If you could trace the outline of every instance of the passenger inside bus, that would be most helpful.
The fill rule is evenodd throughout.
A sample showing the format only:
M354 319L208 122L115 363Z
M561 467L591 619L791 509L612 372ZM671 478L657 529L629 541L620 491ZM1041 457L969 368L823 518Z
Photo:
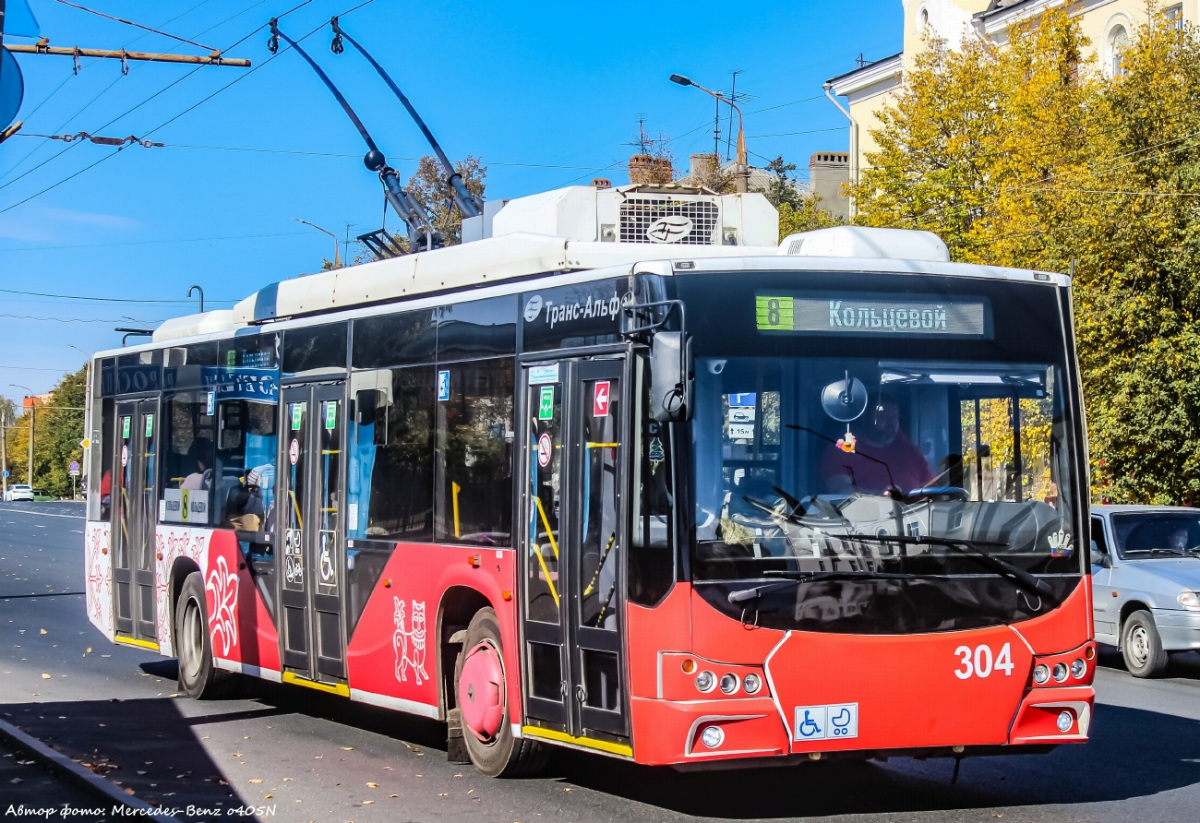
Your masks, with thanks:
M891 395L882 395L877 402L856 424L854 451L849 451L836 444L830 444L822 459L822 475L828 492L843 494L861 493L882 494L895 487L905 492L927 485L933 474L921 453L909 439L901 427L899 403Z
M193 490L208 490L212 484L212 460L213 450L212 441L206 438L198 437L189 445L188 456L195 466L195 470L186 477L180 485L180 489Z

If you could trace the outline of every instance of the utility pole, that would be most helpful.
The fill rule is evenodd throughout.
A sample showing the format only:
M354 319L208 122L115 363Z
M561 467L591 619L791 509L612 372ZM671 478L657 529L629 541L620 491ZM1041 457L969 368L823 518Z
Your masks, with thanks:
M15 384L9 384L13 387L22 389L28 393L30 416L27 472L27 484L32 487L33 483L34 435L35 428L36 402L37 398L32 389L23 385Z
M730 73L732 78L730 97L731 101L736 104L738 96L736 92L736 82L737 76L744 70L736 70ZM729 123L727 131L726 156L728 159L733 131L732 127L733 109L731 108L729 115Z
M2 47L13 53L44 55L69 56L74 58L89 57L121 60L124 66L130 61L142 61L240 67L250 67L252 62L248 59L222 58L220 50L215 50L207 56L181 55L162 53L129 52L125 50L90 49L75 47L51 47L47 45L10 44Z

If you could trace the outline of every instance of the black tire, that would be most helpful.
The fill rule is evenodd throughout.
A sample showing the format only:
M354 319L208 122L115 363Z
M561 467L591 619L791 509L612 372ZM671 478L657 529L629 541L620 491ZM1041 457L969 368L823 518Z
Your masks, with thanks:
M454 676L455 704L462 712L462 736L470 759L478 771L490 777L515 777L535 774L544 767L548 753L545 746L534 740L514 737L509 719L506 680L501 676L499 685L500 723L492 734L482 734L470 726L468 718L471 713L467 704L479 697L470 690L471 684L461 684L465 664L475 654L495 654L503 676L504 659L497 617L493 609L489 607L477 612L470 622L462 648L456 661Z
M1150 613L1143 609L1132 613L1127 619L1123 627L1120 647L1127 668L1132 675L1139 678L1153 678L1161 676L1167 667L1169 660L1168 654L1164 651L1160 637Z
M193 572L185 579L175 610L175 648L178 665L178 682L180 691L191 698L210 699L225 696L231 690L233 679L230 673L217 670L213 663L203 580L201 572Z

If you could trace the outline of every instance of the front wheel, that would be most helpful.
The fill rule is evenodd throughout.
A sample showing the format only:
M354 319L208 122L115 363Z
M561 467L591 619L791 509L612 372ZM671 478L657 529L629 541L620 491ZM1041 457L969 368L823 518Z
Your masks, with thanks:
M1161 676L1167 666L1169 658L1164 649L1151 614L1143 609L1131 614L1124 625L1121 642L1121 649L1124 660L1128 669L1133 676L1141 678L1153 678Z
M481 773L494 777L508 777L533 774L545 764L545 750L537 741L513 736L509 715L503 652L497 616L491 607L479 610L471 620L462 649L456 661L454 683L457 706L461 713L462 735L470 760Z
M193 572L186 578L176 605L175 626L175 637L178 666L178 679L180 691L192 698L213 698L223 696L228 692L232 684L232 675L216 669L213 662L206 610L205 591L201 572Z

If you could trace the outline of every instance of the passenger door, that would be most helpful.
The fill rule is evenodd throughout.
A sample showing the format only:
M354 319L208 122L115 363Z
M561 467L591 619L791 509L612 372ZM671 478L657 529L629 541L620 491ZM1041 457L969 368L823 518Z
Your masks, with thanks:
M114 441L120 445L114 450L112 519L113 585L115 630L117 641L157 648L155 589L155 536L157 489L156 478L157 464L158 402L155 398L118 403Z
M624 653L624 560L627 537L626 492L629 437L625 360L567 360L523 368L526 419L522 441L525 468L521 498L523 595L522 628L526 691L527 734L562 740L562 732L575 744L623 752L629 735Z
M344 397L342 384L285 388L283 392L279 479L276 499L277 545L283 547L283 566L279 571L282 613L280 639L284 681L299 679L335 685L335 690L346 694L345 637L342 605L345 575L345 532L343 522Z

